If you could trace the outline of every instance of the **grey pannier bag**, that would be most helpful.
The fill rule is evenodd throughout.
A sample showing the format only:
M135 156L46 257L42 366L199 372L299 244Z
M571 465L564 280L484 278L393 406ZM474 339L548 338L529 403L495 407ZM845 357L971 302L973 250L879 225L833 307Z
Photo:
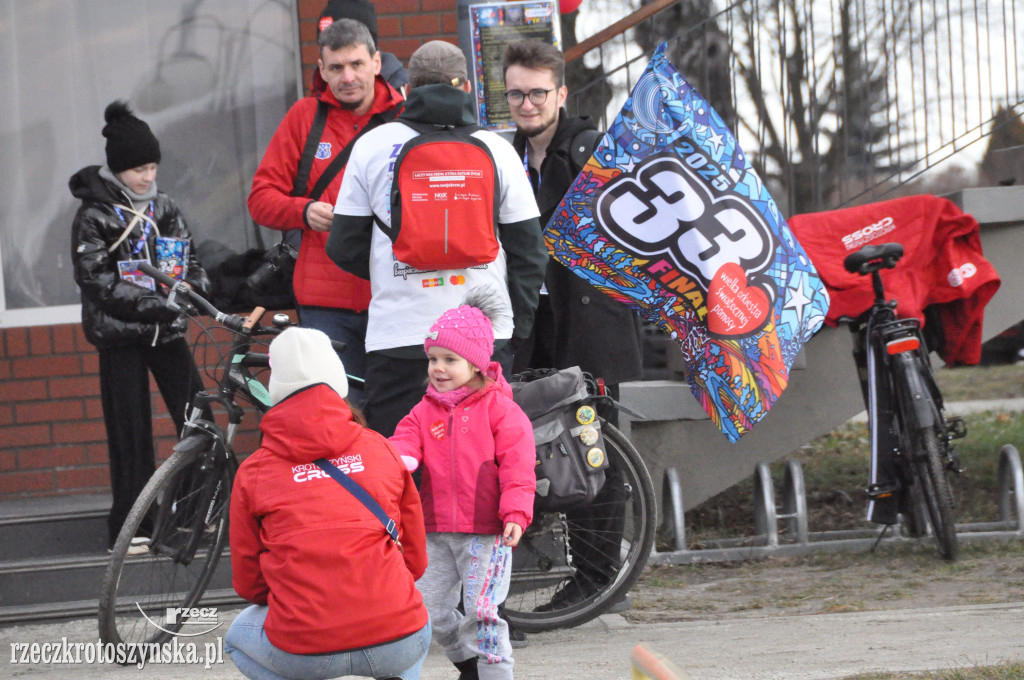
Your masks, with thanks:
M575 366L567 369L536 369L512 376L510 383L514 400L532 421L536 450L537 491L535 498L535 511L559 511L590 503L604 485L608 462L604 440L594 398L587 386L588 376Z

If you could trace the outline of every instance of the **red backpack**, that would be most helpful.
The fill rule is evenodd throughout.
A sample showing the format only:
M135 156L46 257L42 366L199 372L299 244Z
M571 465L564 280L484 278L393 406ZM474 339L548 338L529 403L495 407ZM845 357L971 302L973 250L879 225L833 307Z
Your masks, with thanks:
M453 127L414 123L404 120L400 122L419 132L418 136L405 143L396 160L391 195L391 228L385 230L392 240L395 259L420 270L460 269L491 263L497 258L500 247L497 235L499 184L494 160L487 146L471 134L479 127L474 125Z

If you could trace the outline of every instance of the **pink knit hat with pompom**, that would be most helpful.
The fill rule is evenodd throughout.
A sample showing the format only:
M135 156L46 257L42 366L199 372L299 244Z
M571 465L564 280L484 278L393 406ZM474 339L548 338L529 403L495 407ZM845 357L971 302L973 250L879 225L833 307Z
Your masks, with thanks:
M463 305L447 311L432 325L424 344L425 351L435 346L447 349L464 358L472 365L485 372L490 362L494 345L494 336L492 324L488 316L477 307L469 305Z

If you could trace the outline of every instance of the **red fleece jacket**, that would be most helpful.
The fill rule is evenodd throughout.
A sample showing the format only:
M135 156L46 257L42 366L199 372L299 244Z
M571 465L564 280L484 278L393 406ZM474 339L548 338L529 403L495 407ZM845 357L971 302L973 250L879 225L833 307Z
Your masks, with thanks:
M866 245L898 241L904 248L904 256L894 269L880 272L887 297L898 301L898 313L924 321L923 308L936 304L945 341L940 355L947 365L976 364L980 361L984 307L998 289L1000 282L995 270L982 254L978 222L947 199L929 195L918 195L846 209L794 216L788 220L791 229L812 260L828 290L831 301L826 321L835 327L841 317L856 317L869 309L874 299L870 277L847 272L843 265L844 257Z

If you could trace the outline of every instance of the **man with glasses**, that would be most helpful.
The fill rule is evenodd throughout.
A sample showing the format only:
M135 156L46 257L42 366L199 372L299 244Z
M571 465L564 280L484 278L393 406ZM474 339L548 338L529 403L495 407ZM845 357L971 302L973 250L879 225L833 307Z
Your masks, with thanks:
M591 154L601 135L590 117L570 117L564 107L568 92L564 82L564 58L559 50L547 43L527 39L507 46L503 63L507 102L517 129L512 143L522 159L537 200L542 226L547 224L555 209ZM578 365L585 371L603 379L617 397L618 383L642 377L641 345L639 319L629 308L605 295L555 261L549 259L539 308L531 337L517 352L514 370L549 367L563 368Z
M507 45L503 61L506 96L517 129L512 143L522 159L541 212L540 225L547 224L564 195L592 153L601 136L590 117L570 117L564 107L568 92L564 82L565 61L560 51L548 43L526 40ZM575 365L604 380L612 397L617 399L621 382L642 378L640 319L626 306L608 297L559 263L549 258L533 332L516 354L514 371L530 368L567 368ZM596 592L608 571L607 565L617 566L617 537L622 531L621 521L613 521L614 526L593 527L609 538L606 546L574 546L574 562L578 567L577 575L557 592L552 602L537 610L561 608L582 600ZM605 486L594 503L625 503L619 478L610 469ZM574 523L596 522L584 508L572 512ZM615 424L615 412L601 414ZM589 565L602 565L591 571Z

